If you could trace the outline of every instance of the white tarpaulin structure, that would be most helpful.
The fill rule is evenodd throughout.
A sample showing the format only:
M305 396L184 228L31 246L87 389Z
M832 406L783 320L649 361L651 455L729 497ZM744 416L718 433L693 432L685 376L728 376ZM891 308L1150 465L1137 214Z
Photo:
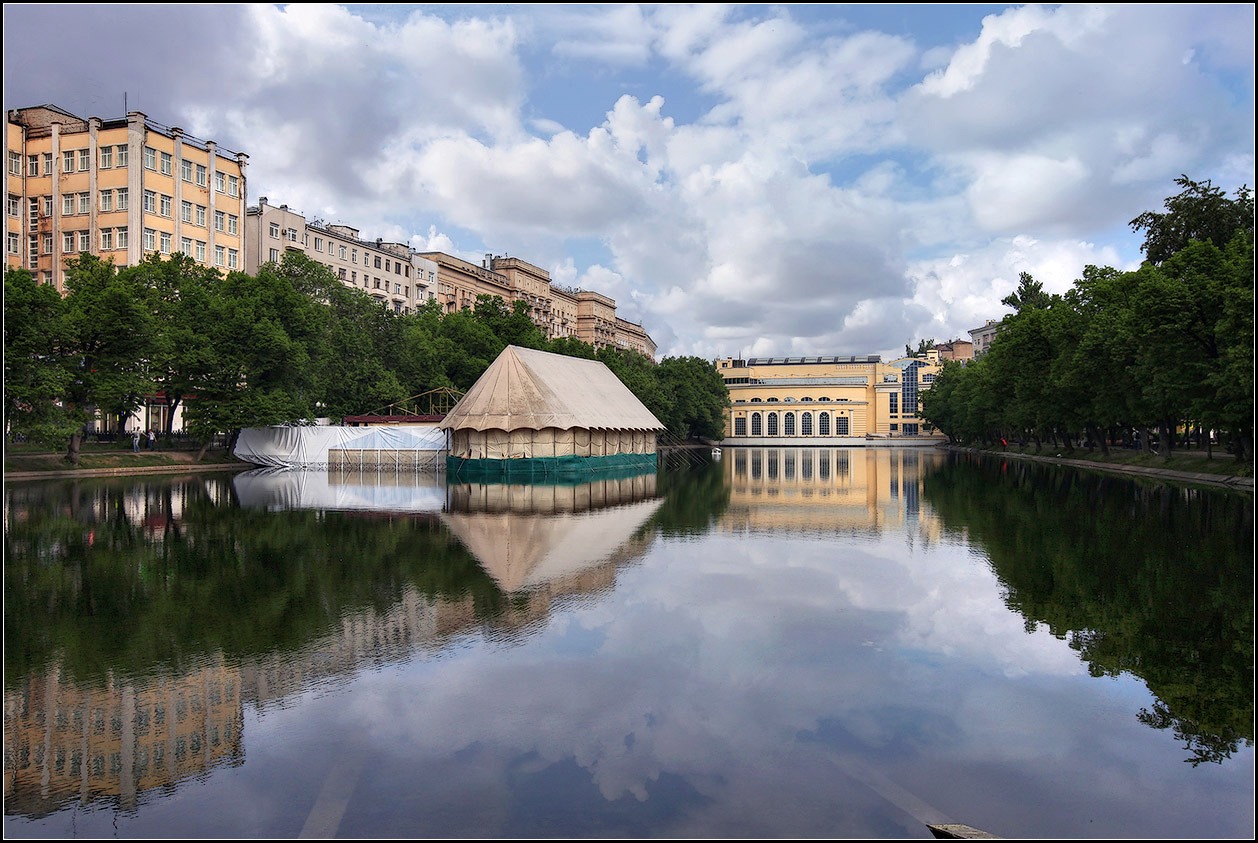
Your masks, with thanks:
M665 427L602 362L512 346L508 346L439 424L451 433L450 456L465 460L499 460L565 457L603 457L627 454L655 454L657 433Z
M431 472L386 473L373 470L362 472L344 472L317 470L255 469L235 475L231 481L240 506L278 511L301 509L382 513L440 513L445 506L446 492L443 475Z
M373 426L277 426L242 429L233 452L236 458L261 466L275 468L316 468L364 470L406 470L443 468L448 449L448 434L436 424L396 424Z

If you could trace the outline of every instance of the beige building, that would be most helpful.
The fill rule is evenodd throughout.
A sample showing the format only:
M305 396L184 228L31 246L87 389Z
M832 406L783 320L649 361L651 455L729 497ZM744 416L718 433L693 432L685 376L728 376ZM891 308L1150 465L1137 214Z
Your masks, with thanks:
M329 225L318 219L312 220L285 205L275 206L268 204L267 197L260 197L258 205L249 207L246 216L245 271L254 276L266 263L279 263L285 250L297 250L329 268L344 285L366 292L388 309L398 313L409 313L436 296L437 264L404 243L362 240L358 229L340 224Z
M837 356L725 359L715 363L730 392L731 405L726 411L725 445L859 445L871 440L908 437L928 444L936 438L919 417L919 394L930 387L941 368L938 353L932 350L923 358L907 357L885 364L879 356Z
M517 258L487 254L480 265L438 252L421 253L438 265L437 299L447 313L474 307L478 295L495 295L511 307L518 301L528 302L531 320L551 339L572 337L598 348L610 346L636 351L654 359L657 346L640 324L617 317L615 300L596 292L555 286L546 271Z
M990 348L991 343L1002 324L997 320L987 319L984 326L969 330L972 341L972 358L978 358Z
M119 119L81 118L50 104L7 112L5 190L7 199L6 267L25 267L41 282L65 290L65 258L88 253L122 266L135 266L146 254L184 252L201 264L224 271L244 270L244 229L247 156L185 134L181 128L162 126L136 110Z
M974 344L970 341L958 339L954 339L947 342L934 344L934 350L938 353L940 361L949 360L965 363L974 358Z

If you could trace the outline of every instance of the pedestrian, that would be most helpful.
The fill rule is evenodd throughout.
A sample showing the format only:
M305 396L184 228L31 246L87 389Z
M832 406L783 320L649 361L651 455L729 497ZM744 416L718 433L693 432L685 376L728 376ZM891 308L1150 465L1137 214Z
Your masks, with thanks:
M133 452L138 453L140 449L140 431L136 428L132 433Z
M147 432L148 449L151 451L155 449L155 444L156 438L154 430L150 428Z

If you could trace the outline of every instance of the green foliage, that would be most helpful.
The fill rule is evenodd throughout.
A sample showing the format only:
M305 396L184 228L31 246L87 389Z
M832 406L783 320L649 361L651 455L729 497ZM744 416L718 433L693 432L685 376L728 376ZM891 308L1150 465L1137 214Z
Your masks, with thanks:
M1255 207L1252 193L1246 185L1237 190L1234 199L1228 199L1222 190L1212 185L1211 181L1196 182L1181 174L1174 182L1184 190L1164 202L1165 213L1146 211L1128 223L1134 232L1145 231L1145 239L1141 248L1149 262L1159 264L1186 248L1194 241L1209 242L1221 249L1226 247L1238 231L1247 232L1251 241L1254 230Z
M26 269L8 269L5 274L4 305L4 413L9 432L45 446L61 446L81 423L80 419L71 415L59 401L68 391L73 377L71 363L61 352L68 346L68 327L65 317L65 301L54 287L38 284Z

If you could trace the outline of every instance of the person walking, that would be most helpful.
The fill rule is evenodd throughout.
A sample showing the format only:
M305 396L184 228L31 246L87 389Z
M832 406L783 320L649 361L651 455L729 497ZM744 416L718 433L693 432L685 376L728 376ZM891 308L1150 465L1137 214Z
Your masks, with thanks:
M140 449L140 440L141 434L137 427L132 433L133 453L138 453Z
M150 451L155 450L155 444L156 438L154 430L150 428L147 432L147 436L148 448Z

